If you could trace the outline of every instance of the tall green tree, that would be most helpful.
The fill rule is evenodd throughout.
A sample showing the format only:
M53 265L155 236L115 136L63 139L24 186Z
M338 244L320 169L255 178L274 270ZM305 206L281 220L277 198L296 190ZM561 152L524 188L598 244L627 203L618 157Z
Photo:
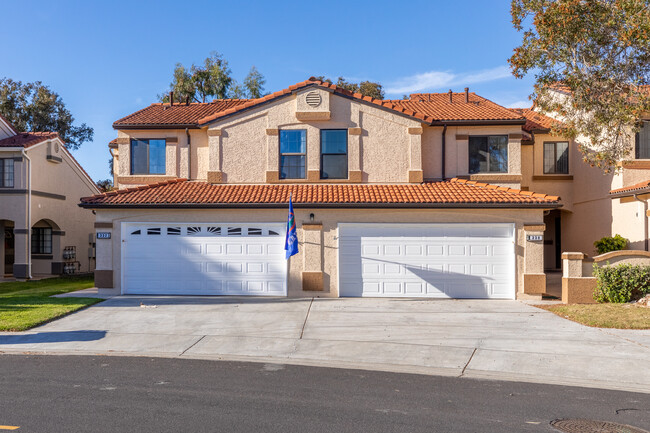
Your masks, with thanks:
M384 99L385 95L384 94L383 87L379 82L363 81L359 83L351 82L342 77L338 77L336 84L337 86L347 90L377 99ZM327 82L333 84L332 80L323 76L317 76L316 79L320 81Z
M208 98L222 99L227 98L258 98L263 96L265 80L263 75L253 66L241 85L233 76L227 61L218 52L212 52L201 65L192 65L188 68L179 63L175 67L169 90L174 92L174 100L180 102L206 102ZM169 92L158 96L162 102L169 102Z
M634 146L634 134L638 129L638 120L645 113L650 112L650 90L647 86L650 80L650 2L646 0L512 0L511 11L513 25L522 35L521 45L515 49L509 61L513 73L518 79L533 73L535 80L533 98L537 107L542 111L559 115L563 123L555 127L555 132L573 138L580 137L582 152L586 161L607 171L614 169L618 161L628 158ZM552 89L561 89L561 94Z
M66 107L61 97L41 82L25 83L7 78L0 78L0 112L18 131L35 132L57 132L68 149L78 149L84 142L92 140L94 133L93 129L84 123L78 126L74 125L75 120L72 114Z
M264 85L266 81L264 77L258 70L255 66L252 66L248 74L244 80L244 86L247 92L247 96L250 98L255 99L262 97L264 92Z
M199 65L193 64L188 68L179 63L176 66L173 73L173 78L169 90L174 92L174 97L176 101L205 102L208 97L213 97L219 99L226 98L233 81L228 63L220 53L213 52ZM160 99L164 102L169 102L169 93L160 95Z

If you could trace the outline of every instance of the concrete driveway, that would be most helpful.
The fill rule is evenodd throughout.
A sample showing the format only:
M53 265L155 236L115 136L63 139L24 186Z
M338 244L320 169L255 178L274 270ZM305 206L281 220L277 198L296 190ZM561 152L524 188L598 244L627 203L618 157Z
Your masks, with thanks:
M0 333L0 352L13 352L141 355L213 359L242 360L340 367L550 383L650 392L650 331L603 330L582 326L518 301L375 299L285 299L216 297L124 297L116 297L59 320L24 333Z

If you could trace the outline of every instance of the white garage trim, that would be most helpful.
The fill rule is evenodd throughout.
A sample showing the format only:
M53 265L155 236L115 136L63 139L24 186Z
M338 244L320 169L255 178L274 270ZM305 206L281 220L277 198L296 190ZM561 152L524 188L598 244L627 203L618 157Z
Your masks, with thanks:
M339 296L465 298L515 299L515 225L510 223L363 224L354 223L343 223L338 226L339 269Z
M187 295L230 295L287 296L287 263L284 252L285 225L281 223L212 223L126 222L121 224L121 294Z

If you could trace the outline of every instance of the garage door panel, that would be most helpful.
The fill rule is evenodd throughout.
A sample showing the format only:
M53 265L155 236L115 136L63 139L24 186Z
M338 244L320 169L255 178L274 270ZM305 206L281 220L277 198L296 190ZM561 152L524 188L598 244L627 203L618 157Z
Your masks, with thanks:
M339 258L340 296L408 296L470 298L514 298L514 226L510 224L426 224L400 225L394 224L348 225L340 226ZM425 236L433 233L438 236Z
M230 224L177 224L167 225L159 223L125 223L122 253L124 258L123 271L123 293L136 294L250 295L286 295L286 267L284 252L283 224L245 226Z

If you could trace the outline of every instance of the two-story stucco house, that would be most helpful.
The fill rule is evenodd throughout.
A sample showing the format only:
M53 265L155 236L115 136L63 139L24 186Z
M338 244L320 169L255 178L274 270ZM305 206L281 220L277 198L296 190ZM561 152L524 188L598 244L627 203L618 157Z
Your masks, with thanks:
M408 100L376 100L311 79L256 100L222 100L199 104L154 104L113 123L119 135L110 145L114 157L115 183L120 190L84 198L79 206L96 211L96 229L105 238L97 240L96 285L104 291L129 294L205 294L299 296L387 296L515 299L544 293L543 242L545 213L562 207L558 197L522 190L522 142L526 118L473 93L415 94ZM284 247L289 197L295 207L300 252L286 261Z
M0 115L0 277L10 277L25 279L41 275L87 272L94 271L93 253L94 217L91 212L77 207L80 197L100 193L96 185L68 151L57 133L19 132Z

